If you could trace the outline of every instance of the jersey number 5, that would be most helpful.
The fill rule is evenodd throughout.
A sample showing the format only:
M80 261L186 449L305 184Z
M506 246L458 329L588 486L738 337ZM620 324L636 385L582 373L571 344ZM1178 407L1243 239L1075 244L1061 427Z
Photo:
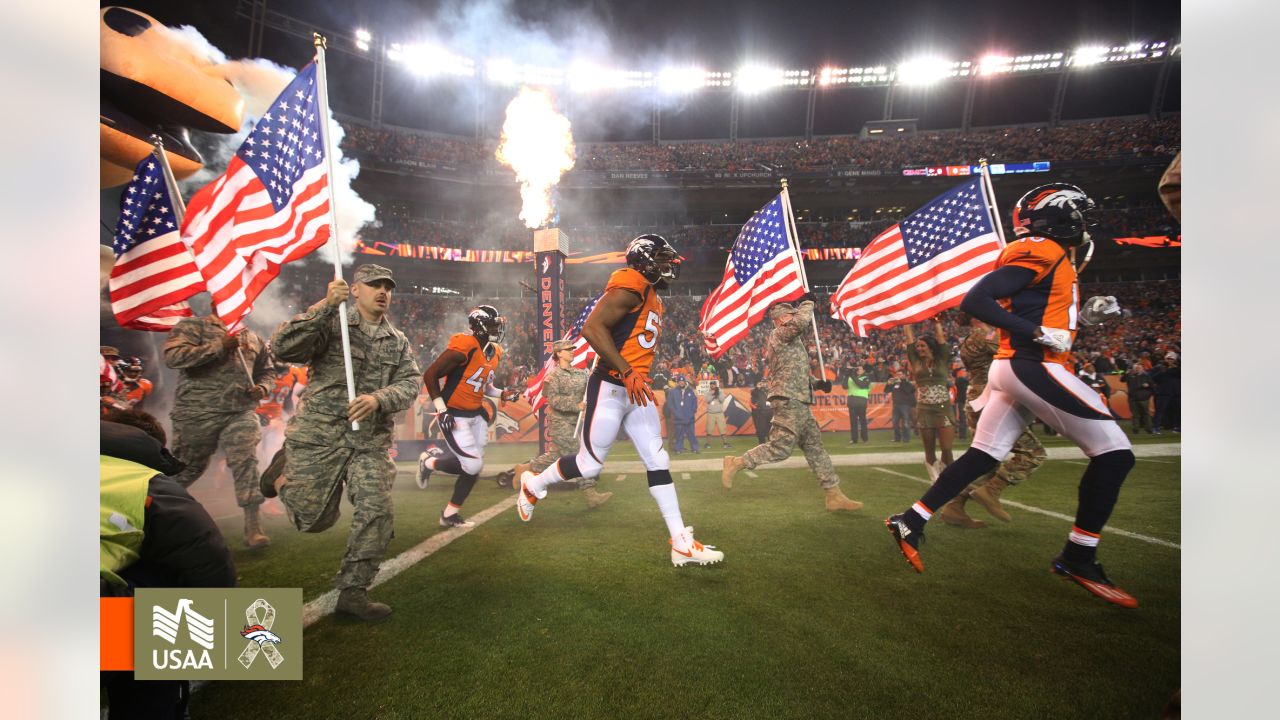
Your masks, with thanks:
M478 395L483 393L484 380L483 376L488 368L480 366L472 376L465 381Z
M646 332L637 336L637 342L643 349L652 349L656 343L660 327L660 319L657 313L653 311L649 311L646 322L645 329Z

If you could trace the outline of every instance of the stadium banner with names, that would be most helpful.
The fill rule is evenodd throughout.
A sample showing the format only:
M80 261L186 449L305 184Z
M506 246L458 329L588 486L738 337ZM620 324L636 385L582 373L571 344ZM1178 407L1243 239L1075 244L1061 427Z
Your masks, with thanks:
M524 396L517 400L503 404L490 427L490 442L533 442L537 440L538 430L537 418ZM850 426L847 405L847 394L844 386L836 385L831 393L816 393L812 411L823 432L847 432ZM420 419L416 427L412 419L430 402L424 392L412 409L406 412L405 421L397 424L398 457L417 457L425 440ZM869 391L867 413L869 428L873 430L891 429L892 402L882 382L873 382ZM726 414L728 433L734 436L755 437L755 425L749 414L751 388L722 388L722 392L735 400L734 404L747 411L745 418L739 415L740 424L735 424L731 414ZM1111 388L1108 404L1117 420L1127 420L1131 418L1125 385L1119 381L1120 375L1109 375L1105 378ZM695 433L699 438L706 435L706 399L699 393ZM660 411L665 405L665 390L654 390ZM663 436L668 437L666 416L662 415ZM1154 408L1154 400L1148 404Z
M532 262L535 258L535 252L519 250L487 250L427 245L401 242L371 241L358 240L355 249L355 253L387 257L397 257L444 262L500 263L517 263ZM832 247L828 248L808 248L803 251L806 260L817 261L851 261L859 258L863 248L851 247ZM607 252L599 254L574 256L562 261L570 264L624 264L626 254L617 252ZM685 255L699 254L699 248Z

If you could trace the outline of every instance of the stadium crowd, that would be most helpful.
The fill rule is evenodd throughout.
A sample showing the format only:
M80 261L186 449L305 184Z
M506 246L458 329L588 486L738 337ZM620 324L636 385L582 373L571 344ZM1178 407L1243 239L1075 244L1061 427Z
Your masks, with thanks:
M1014 127L956 131L924 131L904 137L864 138L854 135L816 137L811 140L793 139L675 142L662 144L636 143L578 144L575 169L593 171L736 171L757 170L812 171L844 167L895 172L906 167L975 164L984 156L994 163L1172 157L1180 146L1180 118L1176 116L1157 120L1117 118L1064 123L1053 127ZM343 149L350 154L392 164L416 163L454 168L497 169L493 140L479 141L387 127L378 129L347 121Z

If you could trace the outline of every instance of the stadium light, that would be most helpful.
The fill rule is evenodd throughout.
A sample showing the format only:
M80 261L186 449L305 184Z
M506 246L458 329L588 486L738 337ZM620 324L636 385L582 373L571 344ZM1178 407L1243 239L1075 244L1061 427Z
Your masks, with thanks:
M558 69L535 66L526 64L520 65L509 59L499 58L489 60L486 65L486 75L489 81L499 85L512 86L526 84L536 86L558 86L564 84L564 73Z
M700 68L688 67L669 67L659 72L657 82L660 89L667 92L678 93L692 92L708 85L711 79L706 71Z
M926 86L936 83L948 77L955 77L958 73L959 63L932 57L927 57L908 61L899 65L897 69L897 79L901 84Z
M569 85L575 92L590 92L603 89L643 88L652 86L654 82L653 73L646 71L610 69L586 63L576 63L570 69L567 76Z
M1014 58L1002 55L992 54L983 57L979 63L979 74L986 76L1001 73L1011 72L1013 68Z
M1083 46L1076 49L1073 54L1071 60L1072 65L1078 67L1085 67L1097 64L1104 61L1108 52L1108 48L1104 46Z
M387 51L388 60L400 63L419 76L428 77L439 75L475 76L475 62L467 57L455 55L438 46L426 44L403 45L394 42Z
M738 89L745 94L756 94L773 87L784 84L784 70L777 68L773 68L760 65L748 65L741 68L735 75L735 84Z

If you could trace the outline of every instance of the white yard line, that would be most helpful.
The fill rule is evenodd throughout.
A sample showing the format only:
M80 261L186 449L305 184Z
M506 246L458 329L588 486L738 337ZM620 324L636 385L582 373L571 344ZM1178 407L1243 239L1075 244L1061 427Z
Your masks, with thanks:
M687 472L683 472L682 474L681 472L681 479L684 480L690 480L691 478L691 474Z
M749 477L754 478L758 478L759 476L756 472L749 470L745 470L744 473Z
M1161 464L1181 464L1173 461L1161 460L1157 460L1146 458L1138 458L1139 461L1146 462Z
M615 477L615 482L618 482L625 481L627 476L626 474L620 474Z
M498 515L514 506L516 497L513 495L468 518L476 524L471 527L453 528L433 535L417 545L382 563L370 587L377 587ZM303 605L303 628L309 627L322 618L333 613L338 595L338 590L331 590Z
M1110 526L1104 526L1104 531L1113 534L1131 538L1152 544L1180 550L1180 545L1164 540L1128 531ZM1075 519L1067 515L1020 503L1001 498L1001 504L1065 521L1073 524ZM911 475L880 467L873 467L872 469L891 475L915 481L925 485L932 485L931 481Z

